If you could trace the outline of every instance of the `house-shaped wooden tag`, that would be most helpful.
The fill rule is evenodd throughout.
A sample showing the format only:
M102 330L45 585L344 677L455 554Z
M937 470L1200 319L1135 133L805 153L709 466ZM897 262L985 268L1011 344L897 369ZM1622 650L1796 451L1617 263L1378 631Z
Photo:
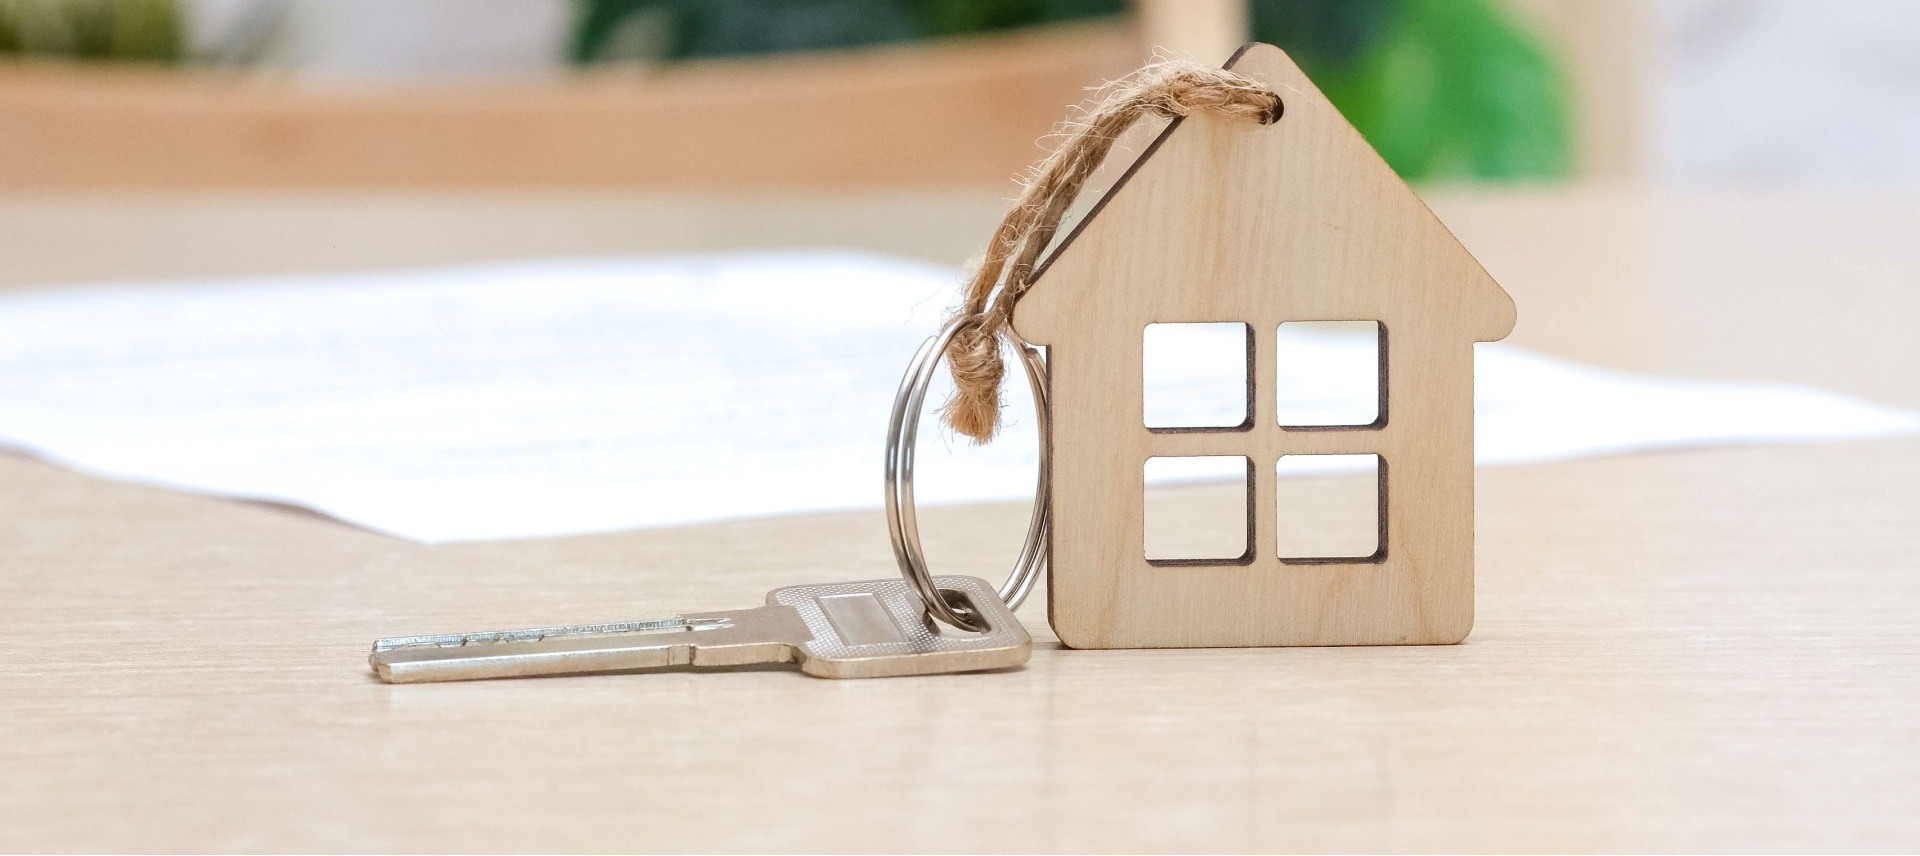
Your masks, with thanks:
M1240 51L1227 67L1272 87L1284 100L1284 116L1266 127L1205 116L1185 118L1168 128L1056 250L1016 309L1013 326L1027 341L1048 346L1052 431L1051 625L1066 644L1078 648L1455 643L1467 636L1474 619L1473 342L1503 339L1516 321L1512 300L1279 48L1257 43ZM1241 322L1248 326L1247 420L1211 429L1149 429L1143 415L1143 333L1151 323ZM1249 462L1248 552L1237 558L1211 562L1154 563L1145 556L1144 474L1148 458L1239 455ZM1276 404L1276 337L1283 322L1378 321L1380 409L1371 424L1307 427L1282 426ZM1377 455L1379 541L1371 556L1283 558L1277 546L1276 467L1284 455Z

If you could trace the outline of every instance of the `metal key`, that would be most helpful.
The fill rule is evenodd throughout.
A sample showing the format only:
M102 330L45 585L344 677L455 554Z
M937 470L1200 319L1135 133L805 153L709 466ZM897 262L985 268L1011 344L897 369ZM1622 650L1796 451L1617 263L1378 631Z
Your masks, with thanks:
M379 679L399 683L592 673L676 666L712 667L794 662L808 675L836 678L880 677L984 670L1019 666L1031 656L1031 637L987 582L970 576L942 576L935 579L949 604L982 617L989 629L974 634L929 619L917 596L903 579L787 587L768 593L766 606L752 609L697 613L662 620L453 635L387 638L375 642L370 662Z

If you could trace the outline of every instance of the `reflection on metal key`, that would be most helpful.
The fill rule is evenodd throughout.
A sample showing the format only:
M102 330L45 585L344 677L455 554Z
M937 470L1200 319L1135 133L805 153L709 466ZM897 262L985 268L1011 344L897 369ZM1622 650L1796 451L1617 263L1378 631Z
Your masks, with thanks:
M375 673L389 684L607 672L675 666L710 667L795 662L809 675L837 678L880 677L1007 668L1025 663L1032 649L1029 634L986 582L973 577L944 576L935 579L950 606L980 615L989 629L976 633L956 630L928 618L917 596L902 579L789 587L770 592L766 606L743 610L697 613L661 620L454 635L402 637L377 640L370 661Z

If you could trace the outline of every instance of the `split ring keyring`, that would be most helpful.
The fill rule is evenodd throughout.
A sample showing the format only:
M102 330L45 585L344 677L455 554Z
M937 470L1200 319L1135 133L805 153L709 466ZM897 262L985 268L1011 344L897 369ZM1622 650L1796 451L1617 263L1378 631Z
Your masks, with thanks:
M887 438L884 500L891 541L902 575L912 586L932 616L957 628L978 633L987 629L972 612L956 609L934 582L926 563L918 529L914 493L914 465L917 431L926 393L943 354L958 332L979 319L962 316L951 321L919 348L903 377L893 405ZM1015 338L1034 401L1040 441L1035 499L1023 547L1010 576L998 593L1011 611L1024 601L1046 564L1046 544L1050 521L1050 412L1046 392L1046 367L1037 348Z

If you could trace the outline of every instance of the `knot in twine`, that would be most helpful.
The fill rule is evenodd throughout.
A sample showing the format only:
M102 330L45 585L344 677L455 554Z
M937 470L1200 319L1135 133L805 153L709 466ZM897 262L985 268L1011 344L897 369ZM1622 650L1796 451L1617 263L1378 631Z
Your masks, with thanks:
M1148 115L1171 120L1197 113L1209 113L1267 124L1279 119L1283 106L1278 94L1254 81L1228 71L1181 59L1152 63L1107 86L1103 96L1056 132L1063 143L1033 168L1016 203L999 224L967 288L963 304L949 317L969 319L949 343L946 354L956 389L941 411L947 425L978 443L988 443L998 431L1001 407L1000 390L1004 372L1002 345L1008 339L1014 306L1030 287L1034 264L1053 238L1066 211L1122 133Z

